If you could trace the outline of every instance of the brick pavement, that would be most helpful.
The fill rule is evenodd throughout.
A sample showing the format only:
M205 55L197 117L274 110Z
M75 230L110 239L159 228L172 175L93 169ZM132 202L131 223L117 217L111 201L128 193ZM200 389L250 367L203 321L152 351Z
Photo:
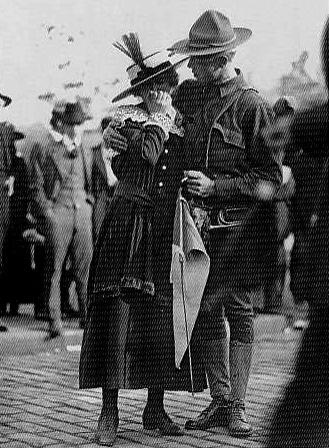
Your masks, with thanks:
M98 447L93 441L93 435L101 405L101 393L99 389L78 391L78 368L79 354L77 346L69 346L67 351L63 345L57 347L51 346L49 352L36 353L32 355L12 356L1 356L0 362L0 448L33 448L37 447L58 448L71 447L94 448ZM296 334L288 338L281 333L268 337L263 337L257 341L247 400L248 415L255 429L251 438L245 440L230 438L226 428L214 428L207 431L188 431L185 436L177 438L159 436L156 432L144 431L141 424L141 415L146 399L146 390L128 391L120 391L119 400L120 422L117 443L118 447L188 448L237 447L263 448L270 415L280 398L284 385L291 379L294 354L298 346L299 338ZM165 398L166 408L175 421L183 425L186 419L197 415L210 401L208 391L192 397L189 393L167 392Z

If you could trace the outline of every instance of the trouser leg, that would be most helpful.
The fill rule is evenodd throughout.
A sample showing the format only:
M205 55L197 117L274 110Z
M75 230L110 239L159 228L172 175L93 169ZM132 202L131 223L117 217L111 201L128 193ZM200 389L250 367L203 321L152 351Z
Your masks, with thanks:
M61 306L60 283L64 261L72 238L73 226L71 211L63 207L57 209L48 226L45 245L47 288L48 303L50 322L50 331L60 332L62 327L61 318Z
M85 322L86 315L87 293L87 289L89 270L92 257L93 248L92 235L91 208L87 203L83 208L76 211L75 218L75 229L72 244L72 255L73 273L76 285L76 289L78 298L80 315L80 323L82 327Z

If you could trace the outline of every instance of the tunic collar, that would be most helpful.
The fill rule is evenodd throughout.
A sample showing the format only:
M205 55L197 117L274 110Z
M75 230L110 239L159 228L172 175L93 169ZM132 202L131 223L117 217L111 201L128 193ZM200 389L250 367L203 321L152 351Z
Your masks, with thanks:
M220 91L220 97L224 97L233 93L238 90L242 87L246 86L247 84L244 78L240 69L235 69L237 76L223 83L224 82L217 81L211 85L217 87Z

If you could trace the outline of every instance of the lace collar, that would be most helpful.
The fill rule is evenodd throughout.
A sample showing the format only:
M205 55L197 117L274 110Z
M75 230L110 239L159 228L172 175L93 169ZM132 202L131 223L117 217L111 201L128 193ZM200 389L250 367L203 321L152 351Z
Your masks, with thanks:
M113 119L114 121L119 122L122 126L125 121L129 119L136 122L142 123L147 121L150 117L148 113L145 110L138 106L130 105L122 105L114 110L109 114L109 118ZM175 123L171 127L169 132L180 136L180 137L184 137L184 130L182 126L182 118L179 112L176 113Z

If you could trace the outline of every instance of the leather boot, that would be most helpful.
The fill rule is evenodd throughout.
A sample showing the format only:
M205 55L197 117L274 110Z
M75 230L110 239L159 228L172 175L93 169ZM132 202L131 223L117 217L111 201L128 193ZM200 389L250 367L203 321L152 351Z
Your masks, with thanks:
M149 430L159 430L160 435L179 436L184 435L184 433L180 426L173 422L169 416L166 412L164 408L164 389L156 387L150 387L148 390L148 398L146 406L144 410L142 418L143 424L144 429Z
M252 356L252 343L243 343L239 341L231 341L230 346L230 367L231 389L231 404L229 408L229 431L231 436L236 437L247 437L251 435L252 431L252 426L248 423L245 411L245 398L247 386L248 383Z
M194 419L187 420L185 424L185 428L189 430L204 430L213 427L223 426L227 426L228 422L228 412L229 404L228 400L223 397L216 397L211 401L210 405L206 408Z
M95 440L99 445L108 446L112 446L116 439L117 431L119 423L118 408L117 404L118 396L118 389L113 389L103 388L103 404L101 413L98 422L98 426L95 435Z
M144 410L142 419L143 423L143 428L147 430L158 430L161 435L170 436L180 436L184 435L184 433L180 426L173 422L169 416L163 408L155 410L150 408L151 407L146 406Z

